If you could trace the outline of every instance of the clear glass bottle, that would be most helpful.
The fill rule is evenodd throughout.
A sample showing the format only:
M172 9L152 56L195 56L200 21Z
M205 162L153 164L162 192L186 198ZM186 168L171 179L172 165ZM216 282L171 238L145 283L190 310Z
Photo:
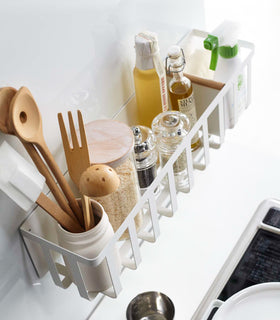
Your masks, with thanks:
M151 184L155 178L157 174L157 163L158 155L156 147L156 140L154 135L151 129L145 126L139 126L141 125L132 127L132 129L134 136L134 154L135 164L137 172L139 185L141 193L142 195Z
M175 45L176 46L171 46L168 50L168 56L166 59L166 68L167 74L172 74L172 78L168 85L169 94L171 105L172 110L179 111L187 115L190 121L191 127L196 123L197 117L195 101L192 84L190 80L183 74L183 72L185 65L185 60L183 50L179 46ZM193 151L200 147L201 143L198 132L193 138L191 142L192 151Z
M137 120L140 125L151 127L152 119L158 114L168 109L168 101L166 77L164 66L159 53L159 49L157 35L154 33L146 31L140 33L135 36L136 63L133 72L135 91L137 110Z
M168 111L160 114L154 118L152 125L152 130L155 135L157 142L157 148L159 153L160 165L163 168L183 139L188 133L190 129L190 121L186 115L178 111ZM175 178L175 182L178 189L185 189L188 185L187 160L186 153L185 149L178 158L173 165L173 170Z
M104 208L108 216L114 230L116 231L132 210L140 198L140 192L133 154L134 144L134 137L131 128L124 123L119 121L107 119L100 119L85 124L85 128L91 164L105 164L114 168L120 179L120 184L118 189L114 192L108 195L101 197L94 197ZM142 212L139 212L134 219L137 231L141 227L142 221ZM127 229L120 239L125 239L129 237Z

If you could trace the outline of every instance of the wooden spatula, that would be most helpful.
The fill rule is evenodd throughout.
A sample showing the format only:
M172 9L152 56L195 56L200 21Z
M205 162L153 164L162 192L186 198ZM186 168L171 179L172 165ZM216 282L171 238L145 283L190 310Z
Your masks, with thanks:
M63 118L61 113L58 114L58 118L62 140L69 174L74 183L79 187L79 183L82 173L90 166L90 162L86 137L82 115L79 109L77 112L78 116L79 128L80 133L81 147L79 144L73 120L72 113L68 111L68 117L71 137L72 143L72 149L68 138ZM82 203L85 226L86 231L90 229L94 226L94 217L91 206L89 197L83 194L82 195Z

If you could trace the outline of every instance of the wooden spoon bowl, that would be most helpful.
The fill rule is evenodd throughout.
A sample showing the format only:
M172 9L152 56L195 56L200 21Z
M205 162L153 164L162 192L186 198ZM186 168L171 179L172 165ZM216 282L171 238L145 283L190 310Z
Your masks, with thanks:
M36 103L28 88L22 87L19 94L17 96L16 102L12 104L12 108L10 110L10 116L12 120L15 131L19 137L20 136L24 140L31 143L42 143L43 138L42 125L42 120L40 112Z

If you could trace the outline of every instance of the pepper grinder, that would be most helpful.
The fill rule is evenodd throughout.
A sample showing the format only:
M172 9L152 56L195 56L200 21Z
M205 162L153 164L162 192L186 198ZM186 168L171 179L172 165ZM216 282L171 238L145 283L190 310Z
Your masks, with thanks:
M142 195L151 184L155 178L157 174L157 162L158 156L156 146L156 140L154 135L151 129L145 126L138 125L138 126L131 127L134 135L134 154L135 166L137 171L139 186ZM156 194L159 190L158 188L155 191Z

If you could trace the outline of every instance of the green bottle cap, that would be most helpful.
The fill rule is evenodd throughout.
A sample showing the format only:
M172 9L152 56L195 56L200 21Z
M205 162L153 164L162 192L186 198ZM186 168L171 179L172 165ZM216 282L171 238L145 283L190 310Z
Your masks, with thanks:
M217 65L218 57L218 52L219 42L218 37L212 35L208 35L208 36L204 41L204 48L212 51L210 64L210 68L211 70L215 70Z
M221 57L228 59L235 57L238 53L238 44L237 44L233 47L227 46L223 46L219 47L219 49L218 51Z

